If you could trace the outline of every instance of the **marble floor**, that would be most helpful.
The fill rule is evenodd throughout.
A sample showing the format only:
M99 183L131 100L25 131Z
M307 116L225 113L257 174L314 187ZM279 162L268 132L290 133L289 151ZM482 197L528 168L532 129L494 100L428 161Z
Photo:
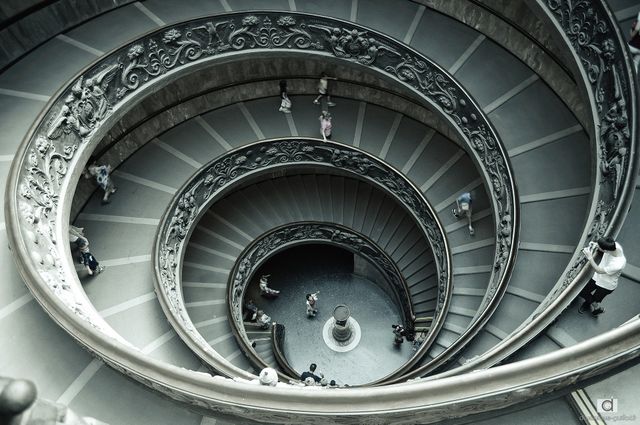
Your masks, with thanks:
M270 287L282 291L277 299L268 300L257 295L257 288L252 287L248 293L261 308L277 322L286 326L285 353L291 365L299 372L306 371L310 363L315 363L328 380L334 379L338 384L358 385L367 383L383 377L394 371L410 358L413 353L411 344L407 342L398 347L394 345L391 325L400 321L400 311L393 301L382 289L369 279L352 273L352 254L337 248L308 245L286 251L273 258L259 270L258 277L262 274L270 274ZM339 304L346 304L360 329L360 342L348 352L336 352L326 344L323 335L323 328L328 320L332 320L333 309ZM306 312L305 294L320 291L317 317L307 317Z

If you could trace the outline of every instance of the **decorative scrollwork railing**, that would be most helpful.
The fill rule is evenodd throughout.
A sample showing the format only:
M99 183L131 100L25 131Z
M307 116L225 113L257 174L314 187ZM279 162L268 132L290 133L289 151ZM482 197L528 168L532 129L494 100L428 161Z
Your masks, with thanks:
M88 300L77 279L66 244L69 208L81 170L100 139L129 107L148 92L178 77L180 73L238 52L267 51L274 55L284 50L332 57L346 64L361 66L399 81L418 95L452 125L483 172L492 206L496 230L496 253L487 292L480 307L480 312L463 337L475 334L497 306L504 292L514 261L519 219L516 191L507 157L494 130L480 108L463 88L444 70L424 56L391 38L351 23L329 18L296 13L255 12L230 14L198 19L173 25L152 33L102 58L87 68L53 99L15 156L7 192L7 233L22 266L23 276L37 294L40 303L58 302L68 306L65 328L73 334L74 323L81 321L105 335L122 340L99 315ZM463 339L453 343L452 350L460 350ZM436 321L432 330L440 330Z
M581 80L589 94L595 131L592 138L597 161L594 173L594 189L589 216L575 253L561 278L533 314L518 327L512 334L483 354L472 359L461 367L434 377L441 377L466 372L493 365L505 358L535 337L559 315L575 298L591 274L591 267L580 249L588 243L606 235L616 236L623 224L625 216L631 205L635 189L635 183L640 167L638 155L638 112L637 83L625 36L620 32L614 16L605 1L580 0L576 1L550 0L536 0L535 4L546 17L550 28L554 27L572 53L582 72Z
M640 322L636 320L577 345L538 358L434 382L418 381L410 385L384 387L335 392L314 392L312 403L308 394L298 394L294 391L243 385L170 366L147 357L117 338L91 307L77 281L64 243L68 218L68 206L81 169L105 129L119 117L127 103L142 95L170 71L174 76L178 68L202 60L224 54L220 48L228 44L232 32L237 37L258 33L258 25L247 21L248 29L238 24L243 14L204 19L174 26L179 31L189 30L181 40L168 37L166 43L159 31L146 36L142 50L127 46L91 66L58 96L54 98L15 156L6 193L7 233L22 275L39 302L72 335L112 367L171 397L211 411L276 422L294 421L306 418L344 423L409 422L419 415L421 422L428 423L472 413L491 410L518 403L599 375L637 356ZM606 197L589 219L596 230L614 234L619 228L631 198L630 182L636 175L637 117L636 88L624 42L603 2L570 2L566 0L539 4L544 11L563 9L570 12L570 23L580 16L575 6L594 9L577 20L578 26L605 28L594 42L584 43L585 37L576 37L577 49L591 49L599 55L613 55L620 73L604 72L600 81L618 81L621 96L607 83L599 86L604 94L601 122L608 111L623 107L615 99L624 99L628 115L621 125L612 121L606 127L612 130L627 128L631 136L621 138L628 151L616 153L618 160L609 162L603 171L621 170L614 174L618 191L616 207L609 209ZM421 56L359 26L334 20L287 13L297 24L311 18L337 30L335 37L317 38L320 43L312 48L299 47L301 51L332 55L356 63L362 57L366 63L378 46L374 43L384 41L415 63L421 63ZM479 110L444 72L430 72L432 65L426 60L414 74L409 69L405 81L412 79L415 88L456 126L466 143L473 138L474 128L496 140L481 113L471 122L469 110L454 102L453 112L446 106L447 94L440 105L433 87L450 87L455 99L461 98L475 110ZM123 86L122 77L126 68L129 75L148 66L147 78L131 78L125 82L133 87L117 98L115 86ZM339 47L343 30L365 35L358 43L336 52L331 46ZM189 57L174 62L171 58L188 50L174 46L191 42L210 51L201 55L196 45ZM227 52L254 49L268 49L272 44L234 43ZM486 144L482 136L470 151L481 157ZM497 210L498 223L508 213L516 214L513 208ZM146 53L170 59L161 64L150 56L140 59ZM377 54L371 69L384 70ZM498 174L498 181L489 188L491 197L502 182ZM613 41L613 52L602 43L600 39ZM501 196L498 202L512 205L513 200ZM220 25L235 25L230 33ZM517 229L517 217L512 217L513 228ZM281 45L280 48L295 49L295 45ZM561 32L570 34L571 23ZM510 268L506 261L499 272ZM600 95L591 91L593 100ZM274 18L285 15L269 13Z
M271 257L281 251L300 244L319 243L334 245L352 252L363 257L381 273L394 296L396 303L403 313L403 323L411 323L414 316L411 297L406 281L392 259L378 246L366 236L349 228L333 223L309 222L298 222L284 225L265 233L256 239L238 256L229 278L227 294L233 332L245 354L255 367L262 368L268 366L252 348L243 323L243 301L248 287L257 270Z
M519 219L516 193L508 160L492 126L468 93L444 70L424 56L384 35L349 22L305 14L273 11L229 14L203 18L165 27L98 59L84 70L53 97L15 155L7 184L5 210L7 236L16 258L18 270L40 304L70 335L112 367L171 397L215 411L223 411L249 417L258 410L277 411L290 418L315 409L290 395L286 395L286 403L280 403L281 394L237 387L224 381L212 380L209 376L183 370L149 358L122 339L97 312L82 289L66 242L71 202L82 169L102 137L133 104L184 73L218 59L228 59L240 52L246 55L256 52L278 55L286 51L339 61L344 65L360 66L403 83L450 123L483 171L494 214L497 247L487 295L482 304L483 317L488 317L502 295L513 264ZM371 420L387 409L375 395L393 397L393 392L380 388L367 390L367 398L359 398L365 393L355 389L352 397L339 396L349 402L348 411L358 402ZM405 404L415 406L416 394L409 394ZM478 319L467 334L477 331L483 322ZM266 420L280 421L277 413L270 416L261 415ZM346 409L335 404L335 413ZM376 406L363 407L374 399Z
M283 167L309 167L333 169L348 173L378 187L394 198L414 220L425 236L433 252L436 269L438 295L435 308L435 322L442 325L451 291L451 269L450 252L444 236L444 230L433 209L414 185L400 173L375 157L355 148L330 142L325 143L311 139L297 138L269 140L241 147L214 160L200 169L177 193L163 216L156 238L153 258L156 277L156 289L163 309L181 337L204 361L215 368L220 359L200 334L188 315L183 299L181 281L182 260L189 238L200 216L221 196L239 185L246 178L277 171ZM286 227L260 238L241 255L230 277L229 296L231 318L234 331L243 341L246 354L260 366L265 366L250 349L242 324L242 299L251 275L260 261L272 251L296 238L328 240L353 250L358 249L383 271L397 293L407 322L413 314L408 288L390 259L371 242L350 230L327 226L301 225L293 229ZM427 351L435 336L434 325L428 338L417 353L417 358Z

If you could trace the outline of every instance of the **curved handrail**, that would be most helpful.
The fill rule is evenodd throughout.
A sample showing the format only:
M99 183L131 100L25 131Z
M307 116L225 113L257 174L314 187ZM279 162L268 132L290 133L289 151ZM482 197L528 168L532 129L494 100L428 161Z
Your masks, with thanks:
M249 244L237 258L228 279L227 292L231 328L242 350L251 363L261 369L269 366L252 348L244 326L243 315L243 302L248 286L255 274L266 261L281 251L301 244L320 243L338 246L363 257L379 271L389 285L404 316L403 323L411 323L414 313L409 288L399 269L385 251L363 234L345 226L327 222L306 221L286 224L270 230L261 235Z
M229 193L246 178L279 171L283 167L308 167L338 170L352 175L378 187L395 198L414 220L425 235L434 255L437 276L438 294L434 320L442 324L447 310L446 305L451 292L451 256L443 228L433 208L414 185L399 172L389 165L369 154L356 148L333 142L325 142L307 138L285 138L256 142L236 149L211 161L194 174L176 193L160 221L160 225L156 236L152 258L155 272L155 287L163 310L181 338L200 358L220 372L220 355L212 355L213 350L198 331L187 313L182 294L181 275L183 256L190 237L200 217L222 196ZM263 362L251 351L242 327L242 300L246 286L246 278L253 272L255 264L251 264L246 253L243 259L235 265L231 277L233 284L228 287L232 329L245 342L244 347L249 358L264 366ZM432 325L429 335L414 357L407 362L397 373L401 373L412 366L428 349L436 334ZM402 303L406 318L413 315L409 298ZM250 256L262 248L260 239L245 252ZM332 237L332 232L319 231L315 236L318 240ZM408 294L408 290L399 288L397 292ZM225 361L225 367L236 368ZM393 271L392 261L388 269ZM367 239L360 239L363 244Z
M216 58L254 49L286 49L327 54L348 62L368 66L370 70L387 73L415 91L449 122L467 144L474 160L481 164L485 179L491 182L487 189L495 212L497 248L488 291L481 308L487 317L504 292L514 259L519 218L513 182L507 157L493 129L479 107L457 82L438 66L411 49L381 34L343 21L303 14L271 12L254 12L223 15L174 25L149 34L144 39L117 50L93 65L69 86L54 97L15 158L7 197L8 233L22 260L30 263L25 269L37 271L33 276L24 275L26 281L48 287L59 293L58 298L86 320L114 337L118 337L90 305L70 265L69 254L54 241L66 241L68 199L72 194L81 168L98 140L112 122L125 112L127 104L141 97L155 85L177 77L177 71ZM440 288L445 298L437 300L441 306L448 303L449 293ZM481 320L471 325L471 332L478 332ZM435 321L433 329L437 333L442 322ZM348 42L356 35L356 44ZM41 234L35 239L29 235Z
M530 341L556 319L578 295L582 287L590 277L592 270L581 249L586 243L607 235L616 236L623 224L625 216L631 205L635 189L635 181L640 169L640 159L638 155L638 87L630 54L625 37L620 31L613 14L605 2L546 0L535 0L535 4L562 38L571 51L582 72L582 82L591 96L590 101L595 128L599 129L595 135L596 164L593 200L585 230L570 263L552 290L532 315L500 343L456 369L433 376L434 379L492 366L510 355Z
M288 362L283 350L285 335L285 326L275 322L271 329L272 343L272 351L277 364L285 375L295 377L295 379L299 379L300 374L294 369L291 366Z
M256 12L223 15L174 25L148 34L144 39L117 50L93 64L69 85L53 97L15 156L8 182L6 210L8 237L17 259L19 271L42 306L63 328L111 366L148 385L180 398L193 394L188 388L196 385L198 375L176 372L173 367L145 358L140 351L132 348L102 319L89 302L78 281L66 243L70 203L82 168L99 139L126 110L128 106L165 82L177 77L180 71L198 66L219 57L232 57L235 52L254 50L278 52L285 49L334 57L347 63L368 66L370 71L388 73L416 92L450 123L468 146L474 160L482 165L495 214L497 249L486 305L501 297L512 266L519 218L509 163L494 131L479 107L456 81L438 66L416 52L381 34L344 21L297 13ZM246 398L236 400L234 386L222 385L226 390L211 396L220 402L224 399L246 406ZM256 393L256 400L264 398ZM204 394L212 394L203 388ZM179 380L188 377L188 382Z
M13 249L19 251L18 267L25 280L31 284L31 290L47 311L72 335L102 358L111 366L126 373L150 387L157 388L176 399L188 401L198 406L248 417L257 412L263 420L281 421L283 415L292 418L301 413L346 422L355 405L365 419L411 420L417 413L426 422L449 418L451 414L450 405L455 404L460 415L499 407L538 396L542 393L570 385L605 372L639 354L638 340L640 325L637 319L623 326L571 347L544 356L467 375L430 382L420 381L400 392L397 386L355 389L338 394L327 392L302 393L291 389L267 388L236 384L170 366L143 356L140 352L93 329L88 321L79 320L68 312L76 306L72 301L51 297L53 291L71 291L61 287L54 265L64 257L54 244L41 249L33 240L49 242L53 239L52 230L56 224L63 226L54 232L57 237L65 234L64 213L61 220L49 219L60 213L57 199L46 189L38 196L39 201L25 207L33 207L19 218L20 206L16 201L20 174L33 147L35 167L46 157L46 176L51 176L52 166L54 179L46 180L55 189L72 189L73 184L61 180L78 178L73 167L82 163L83 155L73 158L78 147L57 143L53 147L45 138L43 143L22 146L12 167L7 193L8 233ZM621 224L622 207L610 211L600 208L603 219L591 220L590 223L616 231ZM635 90L630 91L632 102L625 105L631 110L629 152L635 154L636 132L636 109ZM41 231L30 236L25 232L18 237L20 219ZM626 89L635 88L635 83L626 80L626 74L631 73L627 54L623 50ZM29 249L34 249L39 255L31 260L28 256ZM82 139L84 149L92 146L89 139ZM636 161L629 161L622 171L632 168ZM84 131L88 128L71 123L71 127ZM628 173L616 181L626 181L631 178ZM35 129L30 132L35 142L38 136ZM621 48L619 37L615 37L617 48ZM50 246L55 252L46 258ZM45 221L53 226L39 226ZM53 275L41 276L42 271ZM33 208L39 208L36 216ZM425 406L424 399L431 401Z

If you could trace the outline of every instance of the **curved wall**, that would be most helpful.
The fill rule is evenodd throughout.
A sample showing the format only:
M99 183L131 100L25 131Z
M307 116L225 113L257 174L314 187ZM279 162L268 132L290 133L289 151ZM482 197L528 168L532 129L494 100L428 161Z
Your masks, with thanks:
M101 14L133 2L133 0L38 0L24 1L6 0L0 6L0 19L1 17L0 30L0 72L24 55L39 45L46 42L53 37ZM68 38L62 37L63 42L68 42Z

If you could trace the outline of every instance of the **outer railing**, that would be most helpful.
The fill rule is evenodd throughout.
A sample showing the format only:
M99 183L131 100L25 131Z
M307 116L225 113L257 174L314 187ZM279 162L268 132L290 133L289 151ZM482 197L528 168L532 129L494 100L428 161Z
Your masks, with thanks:
M257 270L271 257L281 251L301 244L318 243L334 245L361 256L378 270L384 278L386 289L390 290L396 304L402 310L404 323L412 323L414 313L409 288L400 271L385 251L365 235L344 226L327 222L312 222L306 221L286 224L271 230L255 239L237 258L229 277L227 292L231 328L243 352L254 366L260 369L269 366L252 347L244 326L243 315L243 308L246 291ZM439 248L444 247L444 234L440 234L431 244ZM430 235L437 232L437 224L428 217L427 222ZM404 195L405 198L411 198L417 195ZM296 380L298 374L288 376ZM421 351L415 354L421 356L425 351ZM426 220L421 213L422 221ZM437 263L438 268L444 266ZM451 274L449 269L446 274Z
M187 313L182 293L181 274L184 252L199 219L220 197L228 193L247 179L288 169L301 167L339 171L363 180L379 188L394 198L414 220L425 236L433 252L437 278L438 300L435 309L435 321L442 324L451 290L451 270L450 251L446 242L444 230L433 209L414 185L399 172L375 157L356 148L331 142L326 143L313 139L295 138L270 140L254 143L234 150L210 162L193 175L178 191L161 219L152 257L156 279L156 291L164 311L174 328L186 344L204 361L222 373L227 368L236 368L227 362L224 368L220 366L221 359L200 334ZM248 340L242 324L242 302L249 279L264 258L295 238L329 240L369 255L391 280L394 292L400 296L399 300L406 321L413 316L408 288L390 259L373 244L351 231L337 227L333 229L317 226L308 228L303 225L292 234L288 225L282 231L267 235L250 246L239 258L231 274L228 292L232 330L244 342L241 346L250 359L260 367L266 366L249 347ZM412 359L398 373L410 368L429 348L429 342L423 344ZM427 341L435 339L435 332L431 329Z
M131 75L152 63L139 58L145 53L145 47L116 51L113 62L91 66L81 79L76 80L76 90L66 88L54 98L16 156L9 179L6 204L7 230L10 242L17 255L18 268L34 295L52 317L73 336L116 369L174 398L211 411L274 422L313 423L320 417L329 423L376 423L410 422L417 417L425 423L496 409L535 398L609 372L639 355L640 322L637 318L622 326L574 346L532 359L456 377L376 388L364 388L347 391L301 391L296 388L273 388L241 384L170 366L146 357L141 352L110 336L108 327L88 304L69 265L73 263L65 247L69 202L83 164L104 130L99 128L117 119L122 99L132 100L150 87L149 81L175 67L172 57L189 52L189 61L200 54L199 43L181 39L182 47L177 48L175 33L165 39L175 47L168 49L164 43L148 48L169 60L150 67L152 74ZM586 44L581 30L574 38L577 51L592 49L599 59L596 63L586 59L592 88L602 89L592 93L594 102L603 106L596 121L603 124L600 140L612 141L618 133L626 152L607 150L606 174L614 176L615 183L599 179L603 188L614 187L609 198L595 202L596 210L591 216L592 235L617 232L630 199L630 183L636 172L637 106L631 68L623 39L614 27L610 12L599 2L555 2L540 5L545 11L568 10L571 4L586 8L593 4L595 8L582 19L563 27L562 33L572 35L572 28L605 28L605 32ZM343 43L337 53L330 48L326 51L350 60L377 58L379 50L360 47L354 52ZM229 39L227 32L220 36L217 26L204 26L212 42L218 47ZM342 29L353 29L353 25L333 22L336 33L327 47L340 45ZM584 268L571 268L565 289ZM255 28L236 28L233 35L256 34ZM99 107L91 110L81 107L90 99ZM435 101L438 110L449 115L447 105ZM455 116L469 118L460 114L459 103L455 103ZM117 97L110 83L121 85ZM487 125L481 133L494 138ZM416 84L426 92L435 86ZM504 218L504 211L499 208L497 217ZM567 16L579 16L573 8ZM117 70L119 78L107 77ZM244 49L247 42L233 45ZM610 197L620 200L611 206ZM417 74L422 82L425 70ZM486 145L480 137L478 148ZM371 32L374 41L381 39ZM601 58L605 67L597 66Z
M79 284L67 246L68 212L80 172L100 138L128 107L154 88L178 77L179 73L216 59L232 57L235 52L266 51L279 52L287 50L327 55L397 79L416 92L449 122L467 144L472 156L481 166L486 179L496 222L496 257L487 295L480 310L488 315L503 293L514 257L518 218L514 187L505 153L482 111L456 81L438 66L416 52L382 35L346 22L307 15L275 12L260 12L225 15L182 23L149 34L142 39L112 53L89 67L68 86L55 95L15 157L8 185L6 210L8 236L20 262L25 281L42 289L41 303L63 303L68 307L69 323L83 321L109 337L122 340L96 312ZM439 307L447 305L449 292L440 287ZM432 329L434 336L443 322L436 320ZM71 326L68 330L75 335L82 335ZM472 331L477 331L480 320Z
M468 360L463 366L433 377L443 377L492 366L516 351L534 338L555 320L577 296L592 272L591 268L581 250L588 242L606 235L616 236L631 205L640 164L638 156L638 111L637 84L625 36L618 27L615 17L604 1L581 0L575 1L547 0L529 0L530 5L536 8L571 51L582 72L580 80L590 96L594 128L598 129L593 142L596 156L596 166L591 208L584 232L571 261L560 279L534 313L503 341L481 355Z
M102 58L87 68L67 86L54 95L16 154L11 169L6 192L5 214L8 238L16 257L20 273L43 308L70 334L107 363L136 379L177 399L199 400L212 410L225 410L229 403L247 406L247 397L241 396L228 385L201 387L203 398L194 395L194 387L199 387L199 376L147 358L123 340L99 315L83 291L74 269L67 243L69 212L74 191L84 165L100 139L133 103L190 69L201 67L218 58L229 60L238 52L249 54L253 51L278 55L288 51L325 56L399 80L428 103L450 123L481 168L488 185L487 191L492 203L496 230L496 254L488 291L481 307L482 312L469 333L476 332L493 310L502 295L513 264L519 220L515 189L507 157L494 131L479 107L456 81L437 65L413 50L383 35L347 22L303 14L268 12L254 12L204 18L163 28ZM264 398L256 393L250 404L257 407ZM293 412L289 407L275 408L272 403L267 409ZM440 305L446 305L447 299L438 299ZM433 325L434 334L440 329Z

